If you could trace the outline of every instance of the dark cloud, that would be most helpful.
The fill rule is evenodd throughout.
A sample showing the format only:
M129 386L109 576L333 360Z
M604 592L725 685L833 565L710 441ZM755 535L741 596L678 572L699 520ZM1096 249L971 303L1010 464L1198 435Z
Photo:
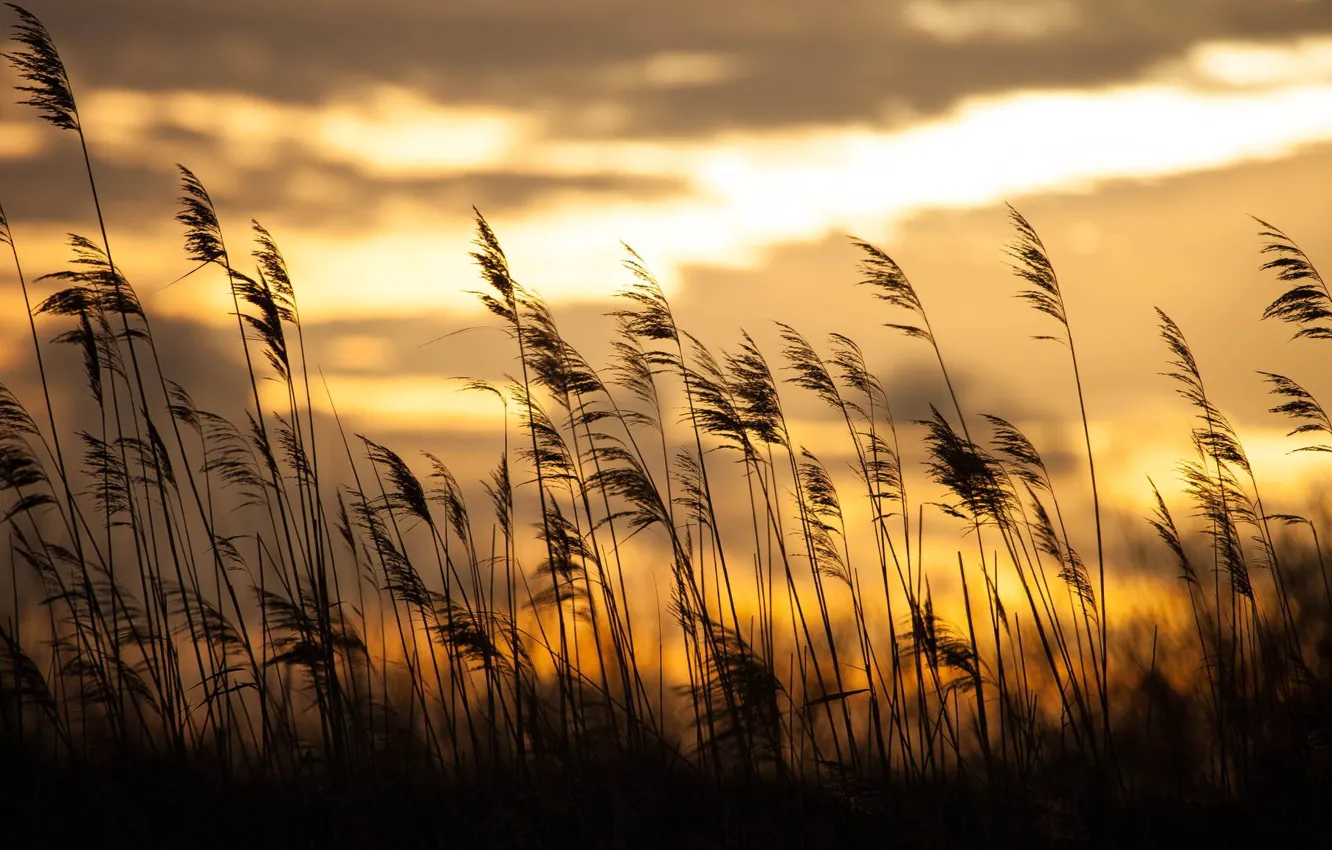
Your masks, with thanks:
M162 361L165 378L184 387L200 407L242 421L250 389L235 328L219 328L167 316L151 316L152 340ZM41 317L38 324L39 338L43 340L43 358L55 408L66 417L69 433L82 429L98 433L101 421L87 384L80 351L72 345L50 345L50 340L74 325L66 318ZM4 367L0 381L14 390L40 419L41 390L29 340L25 336L20 360ZM151 349L143 341L135 345L147 386L156 387L156 372L151 369Z
M710 130L880 119L881 104L889 100L916 112L935 112L969 95L1026 87L1093 84L1126 79L1206 38L1273 39L1332 30L1332 5L1292 0L1180 0L1167 4L1146 0L1013 0L1009 5L1066 9L1047 33L1023 37L1000 26L952 41L911 26L903 11L911 1L839 3L836 13L804 0L745 0L738 2L623 3L618 0L467 2L388 0L369 6L342 0L200 2L196 0L64 0L31 4L54 33L81 86L242 91L282 100L312 104L357 83L390 82L413 86L447 103L502 104L546 112L558 133L682 135ZM716 54L734 62L734 75L713 85L627 90L630 64L660 53L683 51ZM605 126L581 123L588 107L608 102L624 108L624 123ZM930 5L965 16L995 5L958 0L936 0Z
M0 161L0 198L14 227L20 229L31 225L50 224L90 233L95 226L94 209L87 176L75 151L61 145L20 161ZM158 216L175 214L172 208L178 190L178 179L169 162L162 168L110 164L98 162L95 172L104 213L110 222L131 223L138 227Z
M181 159L203 180L223 217L294 220L309 228L364 228L374 223L376 210L408 202L448 215L467 215L474 205L493 217L513 213L551 198L570 194L610 202L618 199L651 200L684 190L682 185L671 179L618 174L560 175L479 170L445 177L375 176L347 164L309 161L293 150L266 163L241 170L228 169L226 181L210 179L210 165L222 157L215 144L181 143L155 136L144 141L145 149L160 153L162 161L149 166L95 158L95 169L103 210L111 221L139 226L170 221L179 193L179 177L172 160ZM0 160L0 198L15 225L53 224L65 227L92 220L93 209L86 176L75 146L58 137L56 146L24 160ZM291 190L296 181L315 181L322 188L317 200Z

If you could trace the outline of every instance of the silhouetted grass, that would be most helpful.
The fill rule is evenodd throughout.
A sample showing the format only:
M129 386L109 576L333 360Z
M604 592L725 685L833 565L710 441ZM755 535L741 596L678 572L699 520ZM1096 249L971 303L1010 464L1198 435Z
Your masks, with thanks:
M116 265L72 84L46 29L16 6L18 48L7 56L42 119L78 136L98 219L97 239L70 236L70 267L30 282L1 209L0 240L11 248L43 394L34 408L0 385L0 474L9 616L0 627L0 821L16 846L818 846L891 840L909 846L1160 846L1325 840L1332 741L1332 596L1314 519L1267 512L1242 442L1210 396L1182 329L1159 313L1173 378L1194 414L1194 457L1182 466L1193 521L1181 524L1158 492L1152 523L1178 565L1190 626L1135 634L1111 626L1100 500L1072 325L1054 265L1033 224L1011 209L1016 295L1056 322L1085 436L1096 560L1083 560L1039 449L1009 420L967 410L919 292L889 255L860 240L862 282L887 304L887 328L930 345L950 396L920 427L924 444L904 447L885 387L854 340L834 333L823 350L788 324L775 362L745 332L732 350L716 352L680 326L656 278L631 249L610 363L598 370L561 334L550 306L516 277L496 233L478 211L474 257L486 288L478 296L512 342L517 375L501 385L469 381L505 406L504 448L476 511L445 460L429 454L426 479L391 446L317 422L296 287L273 234L253 222L249 257L232 253L202 179L180 167L185 254L200 277L229 286L250 397L238 419L201 409L171 374L133 287ZM1264 267L1289 287L1263 314L1325 339L1332 299L1311 261L1285 233L1260 221ZM790 432L785 404L792 392L810 392L843 423L856 492L840 492L826 466ZM77 351L93 418L60 420L46 364L52 342ZM957 522L959 607L936 602L932 584L952 582L952 563L926 565L921 536L926 508ZM1297 435L1332 435L1324 408L1293 378L1264 373ZM921 458L946 504L909 493L904 456ZM661 596L649 620L625 577L652 577ZM328 479L329 452L345 455L351 480ZM50 342L38 335L37 314L65 325ZM261 380L282 388L278 410L265 408ZM1278 545L1277 524L1310 539ZM853 528L847 516L856 501L869 519ZM678 681L667 672L667 652L684 664Z

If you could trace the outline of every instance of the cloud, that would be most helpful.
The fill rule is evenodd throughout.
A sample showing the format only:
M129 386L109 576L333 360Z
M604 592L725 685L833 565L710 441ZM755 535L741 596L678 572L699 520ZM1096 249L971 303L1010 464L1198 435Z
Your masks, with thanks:
M521 161L496 167L437 174L400 171L390 163L363 168L343 160L337 151L328 159L294 147L274 146L272 153L260 160L215 138L155 127L136 145L106 146L89 121L96 174L104 210L117 229L160 229L179 235L182 230L171 222L180 192L175 161L189 166L204 181L226 224L243 228L251 217L264 221L299 221L302 229L365 233L378 227L382 219L406 208L466 215L474 205L493 214L507 215L566 198L649 201L681 192L688 186L680 177L601 171L560 173L525 170ZM42 127L28 125L47 146L24 158L0 162L3 201L16 228L41 225L84 232L91 225L92 205L76 146L62 144L73 139L52 140ZM172 238L161 246L167 250L180 239Z
M985 37L1026 41L1044 38L1074 28L1078 20L1076 8L1070 0L1021 0L1017 2L997 0L909 0L902 8L903 19L912 27L944 42L963 42Z
M940 114L969 97L1020 88L1121 83L1203 41L1245 39L1263 42L1332 30L1332 6L1288 1L1273 11L1274 0L1178 0L1169 4L1122 0L879 0L845 3L831 16L801 0L684 0L668 4L627 4L613 0L449 2L385 0L369 10L348 0L204 3L199 0L64 0L33 9L48 22L82 89L225 91L311 107L367 84L397 86L460 109L476 106L534 112L587 135L690 136L750 128L793 127L874 119L889 95L917 113Z
M898 223L923 211L982 207L1025 193L1086 191L1108 180L1149 179L1286 156L1332 138L1332 119L1321 106L1332 98L1332 40L1305 39L1264 47L1210 41L1131 84L1089 89L1031 90L967 99L941 116L898 127L862 124L721 133L697 139L565 138L533 116L499 107L458 109L397 88L348 91L322 109L230 93L101 91L89 99L87 123L113 222L113 241L133 247L123 264L141 264L141 285L158 288L189 270L180 256L172 159L188 162L215 191L227 225L258 216L277 237L304 286L302 307L310 317L404 315L425 310L475 310L471 205L480 206L495 224L519 274L556 302L607 298L617 287L622 240L640 249L672 290L689 265L753 267L778 246L849 232L880 239ZM6 164L16 223L31 203L35 219L56 228L67 212L88 227L90 209L64 135L43 157ZM212 286L201 301L197 282L169 290L160 305L181 315L227 314L225 288ZM456 127L464 143L450 151Z
M498 104L448 104L414 89L380 83L340 91L319 105L232 91L97 88L82 102L118 258L139 289L170 315L228 321L229 297L216 275L203 275L157 292L190 269L180 251L172 160L188 163L214 191L236 256L245 255L245 223L253 215L271 229L293 265L305 315L313 320L475 311L471 205L478 205L496 226L520 277L555 302L604 301L623 284L621 239L641 250L674 294L691 267L761 268L779 247L848 232L880 240L923 211L981 208L1024 194L1085 191L1112 180L1144 180L1286 156L1332 138L1332 119L1321 106L1332 99L1332 38L1304 37L1277 43L1205 41L1123 85L1033 89L966 98L944 113L895 126L876 122L735 130L688 138L590 137L550 124L541 113ZM37 156L0 162L9 210L29 265L39 274L66 263L62 230L92 231L91 210L71 138L29 121L47 147ZM626 85L641 88L753 82L755 69L717 51L651 53L625 68ZM1101 235L1084 227L1077 244L1095 247Z
M1311 36L1297 39L1285 44L1269 44L1234 41L1209 42L1195 46L1187 55L1186 64L1199 79L1236 87L1297 85L1311 81L1332 78L1332 36Z
M519 140L530 133L528 117L513 112L479 107L454 107L430 101L401 87L381 86L342 93L321 104L297 105L246 94L174 90L148 92L119 89L97 89L80 108L87 124L97 128L101 156L114 160L141 159L144 141L165 131L198 134L225 148L239 166L263 167L286 150L317 151L320 158L331 163L351 165L375 175L433 177L483 170L510 159Z
M1273 90L1202 92L1174 85L1148 83L1103 91L1030 92L967 102L946 117L900 131L853 128L799 134L720 138L691 145L537 143L523 159L544 161L550 173L576 174L583 167L676 183L682 189L652 198L566 194L494 219L519 274L536 275L543 293L556 301L604 296L612 289L604 280L618 268L620 239L650 252L656 269L672 286L686 265L751 266L780 243L817 240L840 231L882 236L897 222L927 210L983 207L1017 195L1054 191L1084 191L1108 179L1150 179L1290 155L1306 145L1332 140L1332 118L1320 106L1332 97L1332 81ZM471 235L466 210L440 211L408 204L393 215L382 214L383 231L352 238L299 234L301 255L327 284L318 309L336 311L406 310L423 303L456 306L472 302L453 281L472 280L466 247ZM400 283L392 302L381 292L334 286L334 278L368 274L372 268Z
M740 77L744 72L743 65L731 57L718 53L667 50L653 54L642 60L615 63L605 67L603 84L608 88L630 91L649 89L663 90L717 85Z

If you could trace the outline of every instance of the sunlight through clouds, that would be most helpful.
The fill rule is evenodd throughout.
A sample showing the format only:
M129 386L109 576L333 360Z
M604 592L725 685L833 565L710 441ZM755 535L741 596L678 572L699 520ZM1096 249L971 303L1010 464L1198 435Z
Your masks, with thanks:
M570 174L597 167L624 173L680 178L690 190L662 200L608 202L574 195L535 205L502 223L516 267L536 275L530 282L554 300L601 298L612 293L622 240L647 252L669 286L686 263L745 267L759 262L767 248L847 230L879 238L897 221L924 210L978 207L1040 191L1087 191L1100 180L1153 178L1288 155L1305 145L1332 140L1332 84L1320 83L1258 91L1204 92L1155 83L1096 92L1029 92L968 102L946 118L898 132L837 128L787 136L754 135L656 147L645 143L535 142L511 164L544 163L548 170ZM472 280L465 249L471 232L463 212L409 206L379 220L382 232L351 241L323 239L307 252L322 283L311 309L324 313L409 310L416 306L467 308L473 300L457 282ZM379 289L337 285L337 277L373 262L376 276L390 276L404 289L388 300Z
M1190 52L1187 65L1205 79L1232 86L1285 86L1332 78L1332 38L1326 37L1301 38L1290 45L1283 46L1237 42L1219 42L1201 45Z
M1038 192L1085 191L1106 180L1155 178L1287 155L1332 137L1332 40L1303 39L1279 45L1218 42L1198 45L1172 65L1154 68L1139 82L1095 89L1030 90L966 99L942 117L887 131L866 124L727 133L695 139L569 139L533 112L446 106L400 88L373 88L319 107L286 105L230 94L97 92L88 100L101 156L135 164L161 153L142 139L164 129L191 129L216 147L196 149L195 169L219 179L295 150L300 161L341 164L385 181L484 172L531 178L637 177L671 181L682 188L663 196L610 198L574 187L548 193L497 220L520 275L552 300L604 299L617 288L620 239L643 250L669 288L687 264L750 268L771 248L846 231L881 239L897 222L926 210L974 208ZM364 212L365 225L350 233L307 228L300 220L269 220L303 281L303 308L311 318L474 309L470 209L441 207L421 198L400 198ZM635 79L639 84L688 85L736 72L723 58L704 54L664 54L648 58ZM288 187L299 196L336 196L320 173L295 167ZM186 299L167 303L194 311Z
M181 91L156 94L119 90L94 92L84 110L89 124L98 127L99 153L115 160L139 163L145 156L142 139L156 131L171 130L195 134L223 148L222 164L244 169L270 163L286 150L313 154L320 160L353 165L369 174L387 176L456 174L504 164L520 155L518 140L531 133L532 118L518 114L479 107L459 108L440 106L401 86L379 86L316 107L281 104L246 95Z
M26 121L0 121L0 159L10 159L19 160L34 155L42 149L44 133L41 128Z
M1070 0L949 0L911 0L902 9L903 20L915 29L946 42L962 42L979 36L992 35L1015 39L1031 39L1045 37L1076 25L1077 14Z
M597 75L604 86L615 89L663 89L686 88L711 85L737 78L743 74L743 65L733 58L713 53L677 51L667 51L654 54L641 61L616 63L600 71Z
M418 429L424 431L469 429L488 434L498 430L503 409L498 399L489 393L463 390L464 381L430 375L367 376L338 371L324 376L325 385L312 387L312 403L317 411L330 414L334 411L351 421L389 421L396 427ZM271 383L260 391L264 404L274 409L283 409L287 403L284 388Z

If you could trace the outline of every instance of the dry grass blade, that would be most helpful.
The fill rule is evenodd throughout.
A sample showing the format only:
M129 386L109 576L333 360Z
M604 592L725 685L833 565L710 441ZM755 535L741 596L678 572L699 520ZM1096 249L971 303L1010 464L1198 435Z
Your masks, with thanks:
M1271 386L1270 393L1288 400L1270 409L1270 412L1285 416L1300 424L1286 435L1293 436L1300 434L1320 434L1332 436L1332 421L1316 399L1305 389L1293 380L1281 375L1260 371L1259 373ZM1295 448L1294 452L1305 451L1332 452L1332 446L1321 443Z
M200 263L214 263L225 259L221 230L211 198L198 177L185 166L178 164L177 168L180 174L182 195L179 201L181 208L175 219L186 228L185 250L188 257Z
M406 463L396 452L361 435L357 435L366 446L368 458L374 463L384 468L392 487L382 498L382 506L392 510L402 511L433 527L433 519L430 513L425 489Z
M1218 477L1214 477L1198 463L1183 463L1181 467L1187 490L1195 505L1195 516L1205 521L1205 533L1212 538L1217 558L1230 577L1232 587L1235 592L1252 600L1254 595L1249 566L1242 544L1243 537L1237 524L1242 521L1252 525L1257 524L1258 518L1238 483L1224 466Z
M760 443L785 447L789 444L782 423L782 410L774 379L765 359L748 333L742 331L742 340L739 353L725 355L729 376L726 380L730 394L735 400L744 428Z
M927 587L923 604L914 605L910 630L900 640L899 655L904 658L912 657L918 652L922 654L933 671L950 670L961 674L941 684L946 693L956 689L965 690L972 688L981 671L980 667L981 661L969 642L962 636L961 632L935 613L931 593Z
M1262 228L1258 234L1265 242L1261 251L1275 256L1262 265L1262 271L1275 271L1278 281L1291 284L1290 288L1275 299L1263 312L1263 319L1273 318L1300 326L1294 338L1332 338L1332 327L1325 323L1332 318L1332 301L1325 283L1305 252L1286 234L1278 228L1260 219L1255 220Z
M502 319L510 326L518 321L518 297L523 294L522 289L512 278L507 258L494 231L479 211L473 208L477 232L477 236L473 243L476 248L470 255L481 270L483 277L499 297L486 293L476 293L489 311Z
M817 457L802 447L800 454L803 459L797 467L803 502L798 501L798 509L802 504L808 512L808 526L805 532L810 538L811 547L819 572L852 586L852 578L834 534L840 536L840 526L843 521L842 507L835 486L826 470Z
M0 205L0 244L8 246L12 248L14 244L9 222L6 214L2 205Z
M1001 457L1007 458L1012 465L1012 471L1021 480L1033 489L1048 490L1048 472L1039 453L1027 437L1012 423L1000 417L988 414L982 414L982 418L986 419L992 426L994 430L991 440L995 450Z
M780 700L786 693L782 683L767 662L735 631L711 620L705 615L681 606L676 615L689 619L686 629L692 633L704 633L711 648L708 661L710 675L706 677L706 698L714 705L727 706L727 710L718 712L712 719L712 735L710 743L727 745L740 751L738 757L745 755L763 760L776 760L782 757L784 733Z
M781 352L788 362L788 368L796 374L787 381L813 392L829 405L840 410L842 406L842 400L836 386L823 360L803 336L790 326L779 322L777 323L784 346ZM856 383L862 383L867 376L857 371L853 373Z
M1038 549L1053 558L1059 566L1058 576L1083 603L1086 611L1093 619L1097 616L1096 597L1089 573L1080 555L1057 535L1052 521L1047 510L1031 487L1027 484L1029 500L1032 508L1034 541Z
M1014 261L1011 267L1015 274L1027 282L1032 287L1018 293L1018 297L1032 305L1038 311L1050 316L1067 329L1068 322L1058 279L1045 247L1035 229L1016 209L1009 204L1008 208L1010 220L1018 232L1018 238L1008 249L1007 253Z
M299 324L295 300L295 292L285 259L269 231L256 221L252 221L251 225L257 245L253 255L259 265L265 285L270 291L278 312L283 321Z
M1175 370L1164 374L1179 384L1177 392L1193 406L1203 423L1202 427L1195 429L1194 438L1206 456L1222 463L1231 463L1248 472L1250 468L1248 459L1229 421L1208 397L1197 361L1181 329L1173 320L1158 308L1156 311L1161 324L1161 336L1174 357L1171 363Z
M874 288L875 296L893 305L907 310L922 321L920 325L904 324L887 324L886 326L903 332L909 336L923 339L933 344L934 340L925 318L923 307L911 283L898 264L885 253L868 242L853 238L852 243L866 254L859 265L863 277L858 283Z
M617 311L612 314L621 320L627 333L638 339L676 343L680 337L670 307L659 282L647 267L642 258L627 245L623 245L630 258L623 261L623 265L635 276L636 283L628 289L620 292L619 296L635 304L636 310Z
M1003 485L1003 475L999 462L963 436L956 433L938 410L931 405L932 419L917 422L928 430L925 440L930 460L927 465L930 476L960 499L970 517L979 522L989 521L1001 526L1009 524L1014 495Z
M19 22L13 26L14 38L23 48L13 53L3 54L21 78L31 84L15 87L20 91L28 93L30 97L20 103L35 107L43 119L60 128L78 131L80 127L79 118L68 75L51 36L40 20L23 7L11 3L7 5L19 16Z

